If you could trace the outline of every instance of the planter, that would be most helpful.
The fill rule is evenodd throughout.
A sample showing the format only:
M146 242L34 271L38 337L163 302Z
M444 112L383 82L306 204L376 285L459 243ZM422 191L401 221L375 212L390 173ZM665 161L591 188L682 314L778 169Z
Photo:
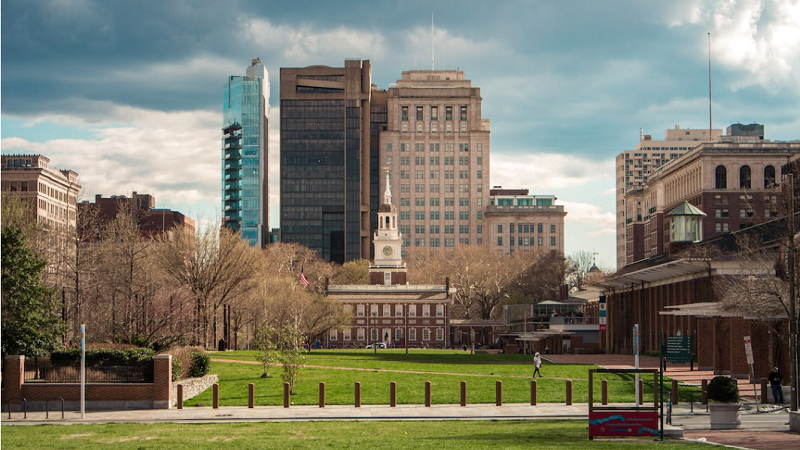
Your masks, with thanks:
M736 403L709 403L711 430L732 429L736 429L740 427L741 423L739 417L740 404Z

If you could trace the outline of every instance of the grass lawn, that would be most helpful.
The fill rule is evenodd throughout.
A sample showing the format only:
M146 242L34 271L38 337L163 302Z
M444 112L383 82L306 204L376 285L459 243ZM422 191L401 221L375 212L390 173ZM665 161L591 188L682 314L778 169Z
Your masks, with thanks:
M432 403L437 404L457 404L460 400L460 381L468 381L468 403L495 403L495 381L503 381L503 401L509 403L527 403L530 399L530 377L532 370L529 355L508 355L470 354L451 350L413 350L407 357L403 350L379 350L377 354L369 350L320 350L307 354L306 367L292 397L292 404L317 404L319 382L326 382L327 404L353 404L355 382L361 382L363 404L389 404L389 382L397 382L397 401L401 404L424 404L424 383L429 380L432 384ZM261 378L261 365L213 362L211 372L220 375L220 403L224 406L244 406L247 402L247 384L255 383L256 405L282 405L282 392L281 367L271 367L269 378ZM542 368L545 378L537 378L538 403L563 403L565 399L565 379L573 379L573 401L577 403L588 402L588 370L597 366L589 365L561 365L545 363ZM605 377L609 380L609 398L611 402L633 402L633 385L632 376ZM255 361L255 352L227 352L212 354L212 358L248 361ZM211 389L198 396L185 402L187 406L211 404ZM652 384L645 384L645 402L652 402ZM595 379L595 401L600 401L600 378ZM688 401L690 387L681 388L681 400Z
M294 422L288 423L158 424L51 425L29 426L2 426L3 447L18 449L76 449L87 450L112 448L116 450L183 449L199 450L224 448L228 450L245 449L410 448L431 449L518 449L558 450L578 448L617 449L645 449L657 444L659 449L709 448L704 444L670 441L658 444L647 438L632 440L588 440L587 422L583 421L424 421L420 422Z

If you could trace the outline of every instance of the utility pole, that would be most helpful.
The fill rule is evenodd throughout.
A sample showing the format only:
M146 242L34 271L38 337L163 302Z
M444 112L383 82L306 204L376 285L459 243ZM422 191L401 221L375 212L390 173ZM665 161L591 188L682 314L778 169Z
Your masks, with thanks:
M796 294L795 245L794 239L795 235L795 192L793 174L789 173L787 177L789 195L788 204L788 247L787 256L789 287L789 313L790 337L789 341L790 363L791 411L798 411L798 403L797 399L798 389L798 351L797 342L798 324L796 306L797 301Z

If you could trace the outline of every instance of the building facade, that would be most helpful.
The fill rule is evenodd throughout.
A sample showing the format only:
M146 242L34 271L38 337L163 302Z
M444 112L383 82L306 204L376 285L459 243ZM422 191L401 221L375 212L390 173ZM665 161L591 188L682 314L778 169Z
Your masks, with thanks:
M732 231L743 229L777 217L781 194L775 183L780 182L780 169L800 152L800 142L771 142L758 139L729 139L730 135L717 142L704 143L653 173L647 183L627 193L624 199L629 206L626 227L626 262L630 263L665 253L669 242L672 223L666 215L683 202L687 202L706 214L702 219L701 235L694 240L703 240Z
M281 68L280 97L281 104L280 145L281 170L280 198L281 241L298 243L315 250L322 259L339 263L361 258L370 259L370 238L376 224L374 216L378 201L377 149L371 138L379 132L386 110L377 105L374 115L372 107L373 92L378 90L371 85L371 66L368 60L345 60L344 67L311 66L304 68Z
M712 129L710 133L708 129L682 129L676 125L674 129L665 130L665 140L653 140L651 135L640 134L640 140L633 150L625 150L616 157L616 175L617 267L619 269L631 262L627 257L628 250L627 224L642 216L642 206L636 203L628 204L626 200L627 193L638 189L648 181L650 174L668 162L679 157L695 147L702 142L708 142L719 138L722 134L722 129Z
M164 208L156 209L155 204L155 198L148 194L140 194L134 191L130 197L123 195L113 195L109 197L103 197L99 194L95 195L95 202L84 201L79 204L77 208L96 208L95 218L97 223L90 225L101 227L115 219L119 213L129 214L138 225L142 236L151 237L168 235L174 227L181 227L193 235L195 231L195 223L193 219L179 212Z
M49 167L50 160L46 157L41 155L2 155L2 192L12 195L29 204L32 213L36 222L52 230L67 232L75 230L77 214L77 197L81 187L78 181L79 174L69 169L57 169Z
M395 197L399 199L399 210L404 247L407 252L430 252L459 245L482 244L486 236L483 212L489 197L489 171L490 139L489 121L482 118L480 89L465 78L463 71L443 70L417 70L403 72L400 79L388 89L386 130L380 133L380 165L391 170L390 181L395 188Z
M552 195L529 195L528 189L504 189L497 187L490 190L490 198L484 212L486 242L490 247L498 250L505 254L522 251L546 254L553 253L564 256L564 218L566 214L563 205L555 205L556 197Z
M241 233L243 239L247 239L251 246L264 247L269 241L268 175L269 81L267 71L260 59L253 59L244 76L230 76L224 90L222 138L222 207L223 225Z
M370 285L342 285L326 287L326 296L342 305L352 316L351 323L343 328L331 330L327 342L328 348L348 348L382 344L388 347L443 348L450 346L449 319L452 303L448 283L444 285L409 285L406 280L406 265L402 258L402 240L398 210L392 203L391 185L387 180L384 201L377 214L378 227L374 234L374 252L376 256L370 267Z

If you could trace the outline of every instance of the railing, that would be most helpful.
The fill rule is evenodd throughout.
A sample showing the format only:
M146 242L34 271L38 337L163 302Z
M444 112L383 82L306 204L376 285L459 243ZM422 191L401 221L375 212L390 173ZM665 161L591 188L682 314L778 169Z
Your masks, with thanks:
M146 361L127 365L112 365L86 364L86 382L93 383L153 383L153 361ZM80 363L76 361L53 361L41 360L25 360L24 383L80 383Z

